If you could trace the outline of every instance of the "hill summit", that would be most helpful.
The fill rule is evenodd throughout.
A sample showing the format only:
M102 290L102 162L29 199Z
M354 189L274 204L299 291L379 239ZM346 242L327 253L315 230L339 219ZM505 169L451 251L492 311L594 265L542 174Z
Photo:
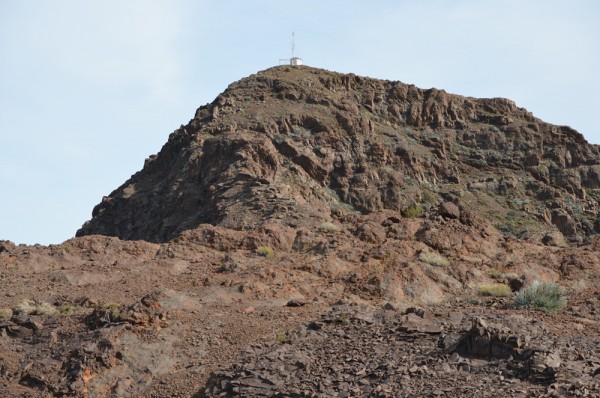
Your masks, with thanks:
M367 214L387 209L409 215L434 214L444 202L486 218L503 233L530 240L563 241L561 235L577 243L600 231L597 217L600 181L600 159L598 147L587 143L583 136L569 127L547 124L506 98L479 99L450 94L435 88L424 90L408 84L337 73L304 66L270 68L233 83L211 103L197 109L194 119L174 132L159 153L148 158L143 168L94 208L93 216L76 235L103 234L124 239L163 242L205 223L238 230L252 230L275 224L294 228L317 225L353 213Z

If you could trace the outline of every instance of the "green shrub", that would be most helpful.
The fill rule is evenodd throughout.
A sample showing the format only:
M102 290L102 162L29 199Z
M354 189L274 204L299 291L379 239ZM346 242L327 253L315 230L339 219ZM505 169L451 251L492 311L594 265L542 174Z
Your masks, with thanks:
M416 204L414 204L402 210L402 215L407 218L410 218L419 217L423 214L423 210L420 205Z
M274 257L275 255L274 251L271 247L265 246L261 246L257 248L256 253L260 256L262 256L268 259L270 259Z
M521 307L552 312L560 311L566 306L567 302L565 293L562 287L554 282L538 282L536 281L530 286L523 289L516 294L514 304L517 307Z
M512 292L511 288L507 285L498 283L490 284L483 285L479 287L479 295L481 296L502 297L506 297L511 296Z
M439 197L437 193L433 191L428 188L422 188L421 190L421 194L423 202L431 204L435 204L439 201Z
M440 266L444 267L449 265L449 261L444 257L443 256L436 252L422 252L419 256L419 260L425 263L436 266Z
M72 312L76 310L78 308L75 306L69 305L68 303L57 308L57 311L62 314Z
M336 233L340 231L340 227L330 222L325 222L321 224L318 229L320 232L331 233Z

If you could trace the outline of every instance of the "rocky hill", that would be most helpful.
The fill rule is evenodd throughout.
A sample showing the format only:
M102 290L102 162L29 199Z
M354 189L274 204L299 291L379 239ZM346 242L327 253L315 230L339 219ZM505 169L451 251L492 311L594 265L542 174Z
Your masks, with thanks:
M234 83L212 103L198 109L192 121L175 131L158 154L147 158L143 169L95 206L92 217L71 240L46 247L0 242L0 393L1 397L198 397L271 396L310 397L457 397L600 396L600 224L596 216L600 191L600 153L576 131L543 122L508 100L466 98L438 90L303 67L274 67ZM557 282L566 295L563 311L551 312L530 306L515 306L516 297L538 282Z
M535 242L562 244L563 238L580 243L600 231L600 222L597 218L600 182L600 153L597 146L588 144L582 135L568 127L547 124L505 98L477 99L450 94L438 89L423 90L412 85L330 72L308 67L274 67L233 83L212 103L198 109L192 121L174 132L159 153L147 159L144 168L95 206L92 219L78 231L77 236L98 234L163 243L183 232L205 223L240 230L255 230L277 224L286 227L314 227L326 221L341 220L345 214L370 214L383 210L430 216L445 201L489 220L500 232Z

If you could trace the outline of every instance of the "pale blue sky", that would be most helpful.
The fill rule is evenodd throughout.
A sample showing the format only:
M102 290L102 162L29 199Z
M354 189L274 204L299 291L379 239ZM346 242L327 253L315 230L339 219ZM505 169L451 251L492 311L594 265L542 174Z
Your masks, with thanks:
M510 98L548 122L574 127L591 142L600 144L600 131L595 119L600 110L600 2L593 0L407 0L389 1L241 0L203 1L179 0L0 0L0 238L19 243L59 243L73 236L82 223L91 217L92 207L142 167L146 157L159 151L173 130L189 121L197 107L213 100L229 83L278 63L279 58L289 57L291 32L295 30L297 54L310 66L411 83L423 88L437 87L460 95Z

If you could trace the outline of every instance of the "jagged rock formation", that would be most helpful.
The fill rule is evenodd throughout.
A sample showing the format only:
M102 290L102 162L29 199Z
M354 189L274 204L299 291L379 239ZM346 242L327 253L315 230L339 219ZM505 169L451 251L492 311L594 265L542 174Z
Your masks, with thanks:
M77 236L99 234L158 242L166 241L185 231L206 223L239 230L260 230L276 224L289 227L313 226L351 212L373 213L383 209L430 214L442 202L452 202L458 207L485 217L504 233L552 245L564 244L563 235L575 242L600 231L597 215L600 189L600 153L597 146L588 144L582 135L568 127L547 124L505 98L477 99L453 95L437 89L422 90L412 85L336 73L307 67L274 67L234 83L212 103L198 109L194 119L174 132L159 153L147 159L144 168L94 207L93 218L78 231Z

